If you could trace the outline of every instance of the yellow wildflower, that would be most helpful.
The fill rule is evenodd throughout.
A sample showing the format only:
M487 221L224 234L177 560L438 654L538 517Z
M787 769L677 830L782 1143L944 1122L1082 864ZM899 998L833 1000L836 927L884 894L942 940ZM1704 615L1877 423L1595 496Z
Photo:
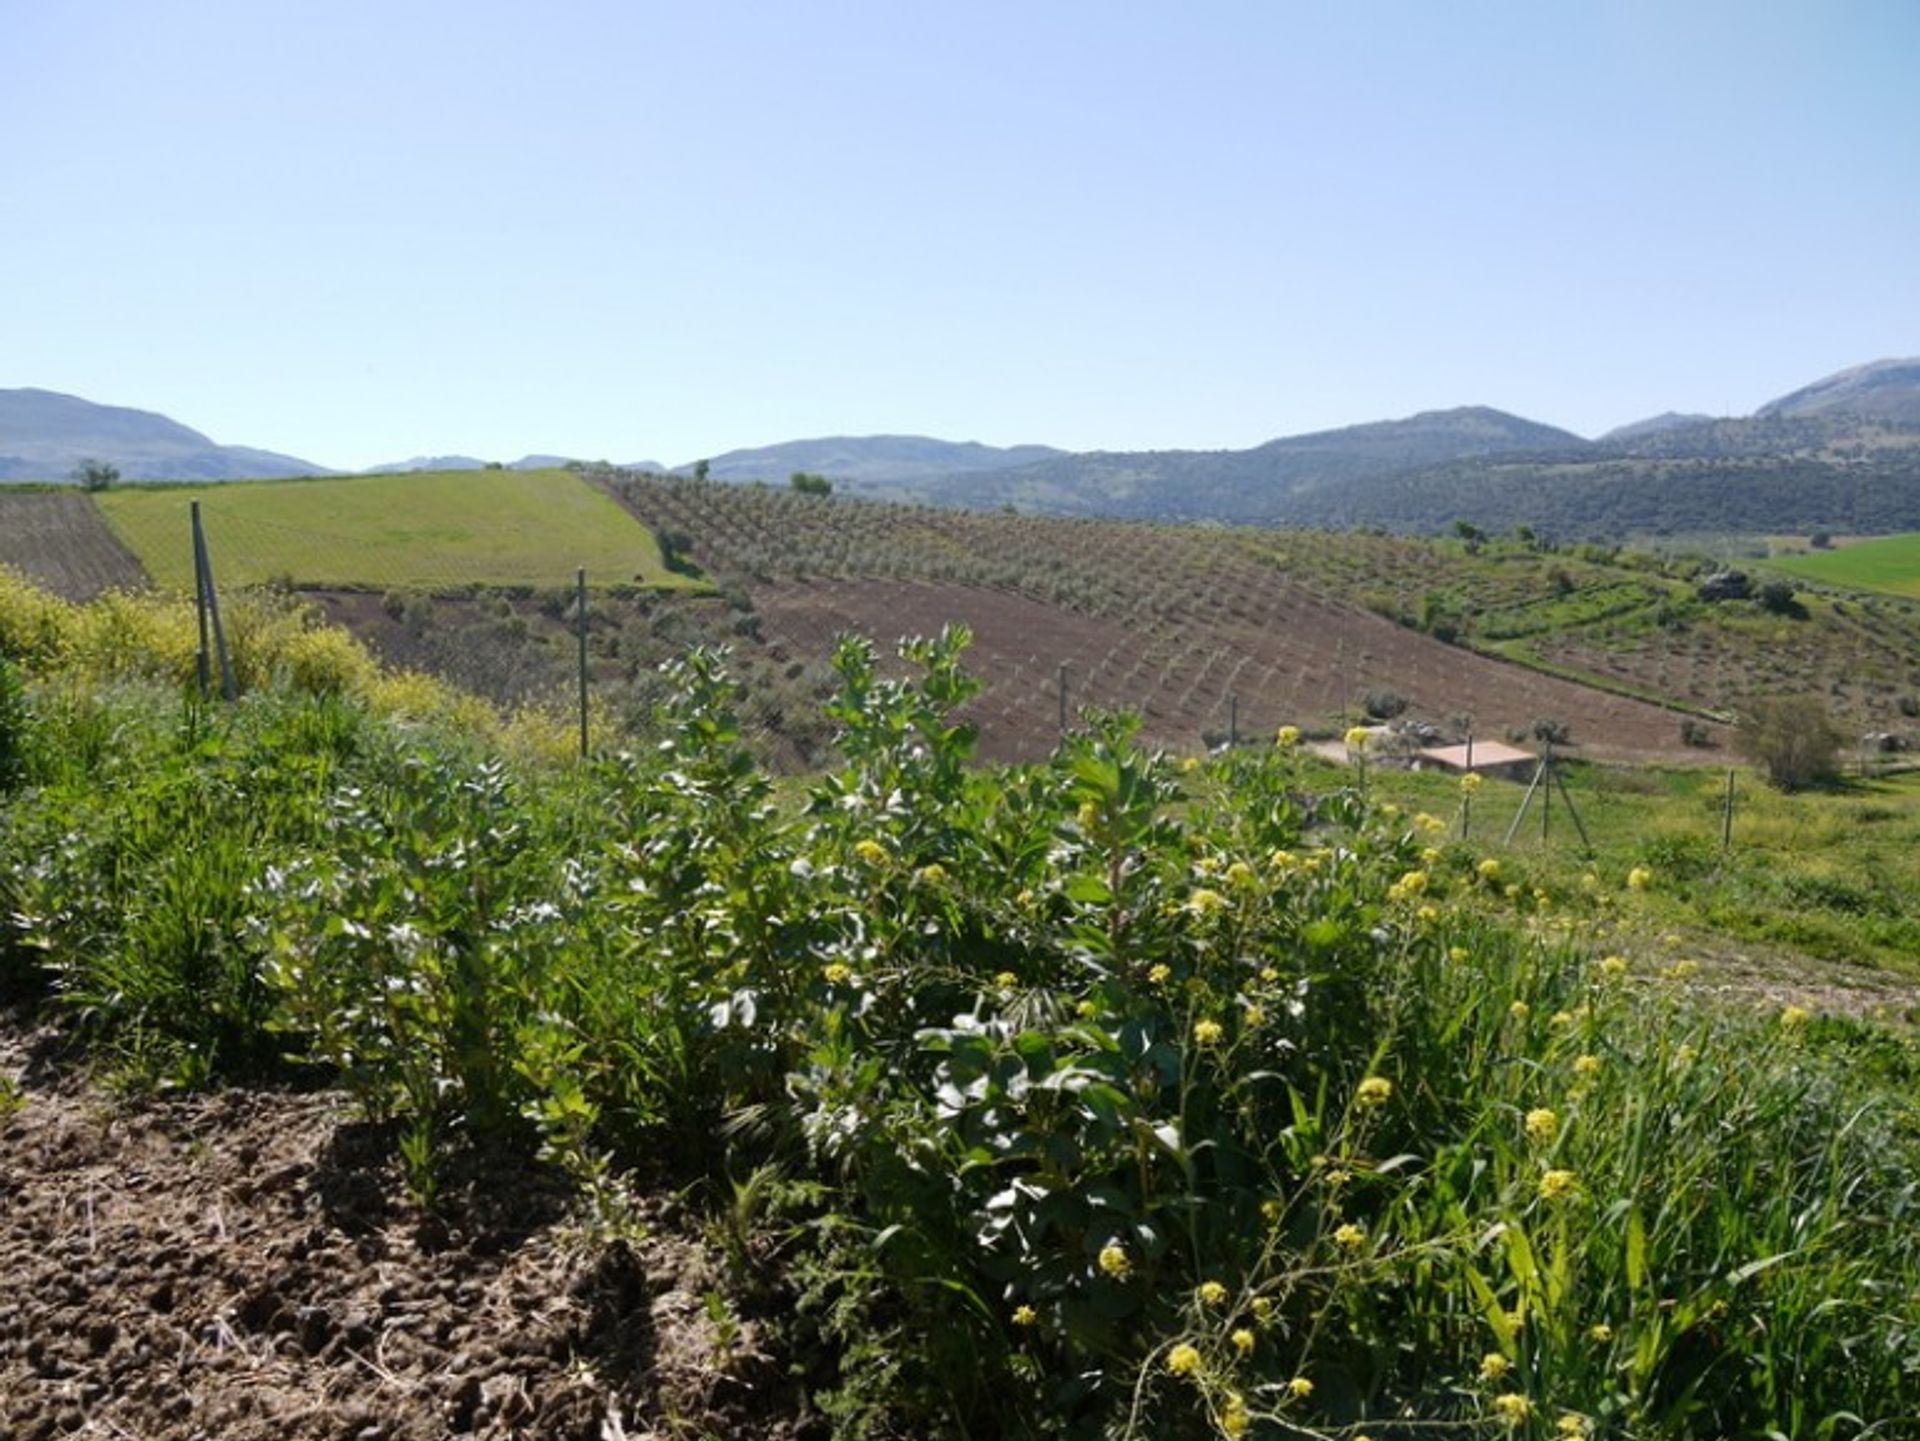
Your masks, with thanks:
M1313 1382L1304 1376L1296 1376L1287 1383L1287 1389L1290 1396L1295 1399L1306 1399L1312 1395L1314 1388Z
M1347 749L1352 752L1364 753L1371 738L1371 733L1365 726L1356 726L1351 728L1345 733L1344 742Z
M1490 1406L1497 1417L1510 1426L1515 1426L1531 1417L1533 1410L1532 1403L1524 1394L1508 1393L1494 1398Z
M1245 1435L1252 1423L1243 1399L1236 1395L1230 1395L1220 1412L1218 1423L1222 1434L1231 1441L1236 1441Z
M1565 1199L1577 1193L1578 1179L1575 1173L1569 1170L1555 1169L1544 1172L1539 1183L1539 1194L1542 1199L1551 1202Z
M1243 861L1235 861L1227 867L1224 878L1229 884L1242 885L1252 881L1254 874L1252 868Z
M1076 813L1077 823L1082 830L1091 830L1099 823L1101 813L1098 803L1090 799L1082 802Z
M1269 1225L1277 1224L1283 1217L1285 1210L1284 1202L1278 1199L1271 1198L1262 1202L1260 1209L1262 1217ZM1256 1307L1261 1303L1256 1302Z
M1556 1423L1556 1430L1559 1435L1570 1438L1586 1435L1587 1425L1584 1417L1574 1413L1563 1413Z
M1415 828L1431 833L1438 833L1446 829L1446 823L1438 817L1426 812L1418 812L1414 817L1412 823Z
M1675 1063L1682 1066L1690 1065L1693 1061L1697 1059L1698 1053L1695 1047L1684 1044L1677 1048L1674 1054Z
M1184 774L1190 774L1198 770L1200 763L1198 757L1188 756L1181 761L1179 769Z
M1603 978L1616 980L1626 976L1629 969L1629 963L1625 957L1617 955L1609 955L1598 962L1598 969Z
M1455 964L1465 963L1469 958L1470 954L1466 948L1459 946L1453 946L1448 949L1448 959Z
M1298 727L1291 725L1281 725L1275 733L1275 745L1284 750L1290 750L1297 746L1301 737Z
M1098 1266L1103 1273L1116 1279L1123 1279L1129 1275L1132 1269L1132 1262L1120 1245L1110 1243L1098 1253Z
M1480 790L1484 783L1484 777L1478 773L1468 772L1461 777L1459 788L1463 794L1470 796Z
M1529 1017L1531 1013L1531 1009L1528 1003L1523 1000L1514 1000L1509 1007L1509 1014L1516 1019L1523 1020Z
M1779 1016L1779 1024L1783 1029L1792 1030L1805 1025L1811 1018L1811 1013L1807 1009L1797 1005L1789 1005L1782 1010Z
M1333 1239L1338 1246L1348 1250L1356 1250L1363 1246L1366 1239L1364 1230L1356 1224L1349 1222L1338 1228L1333 1234Z
M1275 870L1284 870L1292 868L1297 862L1297 858L1294 853L1284 849L1277 849L1270 855L1268 865Z
M1223 1027L1216 1021L1209 1019L1202 1019L1194 1024L1192 1033L1194 1041L1201 1046L1210 1046L1218 1043L1224 1035Z
M1397 888L1409 895L1418 895L1425 892L1429 883L1429 876L1425 871L1415 870L1404 874L1396 884Z
M1504 898L1510 901L1517 901L1523 892L1520 885L1516 883L1510 883L1504 887L1503 892Z
M1250 1310L1257 1321L1264 1323L1271 1319L1273 1312L1273 1302L1269 1297L1255 1297L1250 1304Z
M1166 963L1156 963L1147 971L1147 978L1152 985L1163 985L1168 981L1171 975L1171 968Z
M1201 1304L1216 1307L1224 1304L1228 1298L1227 1288L1218 1280L1210 1280L1201 1284L1196 1293Z
M1229 1339L1234 1348L1243 1355L1249 1354L1254 1350L1256 1343L1256 1337L1252 1330L1245 1328L1236 1328L1230 1334Z
M998 989L1006 990L1014 988L1018 982L1017 976L1011 972L1004 971L996 974L992 981Z
M1549 1019L1550 1026L1557 1028L1562 1028L1570 1026L1575 1022L1576 1018L1572 1012L1563 1009L1555 1012Z
M1243 1012L1243 1022L1248 1029L1256 1028L1262 1025L1266 1019L1263 1007L1257 1004L1247 1004Z
M1528 1111L1525 1118L1525 1131L1530 1140L1543 1145L1552 1141L1559 1131L1559 1116L1551 1108L1541 1107Z
M1199 1350L1190 1343L1182 1342L1171 1348L1167 1354L1166 1365L1168 1371L1177 1376L1190 1376L1196 1374L1201 1366L1202 1359Z
M1011 1316L1012 1325L1023 1327L1033 1326L1037 1320L1037 1313L1031 1305L1023 1304L1015 1308Z
M1673 963L1667 970L1667 975L1671 978L1677 980L1684 980L1695 974L1699 968L1697 961L1690 959L1681 959Z
M844 985L850 980L852 972L846 964L836 962L829 964L822 969L822 976L829 985Z
M944 867L937 861L923 866L917 871L917 879L922 883L928 885L937 885L947 879L947 873Z
M1265 984L1272 985L1277 983L1280 978L1279 972L1274 967L1263 967L1259 974L1259 979Z
M1603 1344L1610 1342L1613 1337L1613 1331L1610 1325L1603 1323L1596 1323L1588 1329L1587 1335L1590 1340L1596 1343Z
M1589 1053L1578 1056L1572 1064L1572 1069L1575 1075L1585 1078L1590 1078L1597 1074L1601 1068L1600 1059L1595 1055Z
M1099 1006L1091 1000L1082 1000L1076 1004L1076 1014L1082 1018L1090 1018L1098 1014Z
M1366 1107L1378 1107L1384 1105L1391 1099L1394 1088L1390 1080L1381 1076L1369 1076L1361 1081L1356 1091L1356 1099L1359 1104Z
M1226 904L1225 897L1218 891L1207 888L1196 888L1190 895L1186 908L1194 915L1204 917L1219 912Z
M855 854L862 860L873 865L884 863L888 858L888 853L885 847L873 839L868 838L856 842L853 848Z
M1636 892L1643 892L1651 886L1654 878L1653 872L1649 868L1642 866L1636 866L1630 870L1627 879L1627 886L1629 890Z
M1476 867L1476 872L1482 881L1492 883L1500 878L1502 867L1500 859L1489 857L1481 860Z
M1479 1377L1484 1380L1497 1380L1506 1374L1511 1368L1511 1362L1507 1356L1499 1352L1489 1352L1483 1357L1479 1370Z

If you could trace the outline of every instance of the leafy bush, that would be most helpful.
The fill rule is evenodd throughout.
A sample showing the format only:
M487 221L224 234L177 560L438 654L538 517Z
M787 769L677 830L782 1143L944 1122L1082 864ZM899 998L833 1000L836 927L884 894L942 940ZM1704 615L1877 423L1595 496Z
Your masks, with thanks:
M1812 696L1791 696L1765 699L1755 702L1734 729L1734 744L1738 753L1764 770L1770 783L1784 791L1796 791L1829 779L1837 772L1838 758L1844 739L1821 700Z

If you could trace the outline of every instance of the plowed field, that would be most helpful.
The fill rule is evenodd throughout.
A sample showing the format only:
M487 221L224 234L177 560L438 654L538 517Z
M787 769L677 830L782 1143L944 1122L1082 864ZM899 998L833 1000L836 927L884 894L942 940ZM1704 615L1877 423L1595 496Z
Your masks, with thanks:
M106 525L90 496L75 491L16 491L0 488L0 564L19 570L41 587L71 600L86 600L111 589L144 588L148 578L138 562Z

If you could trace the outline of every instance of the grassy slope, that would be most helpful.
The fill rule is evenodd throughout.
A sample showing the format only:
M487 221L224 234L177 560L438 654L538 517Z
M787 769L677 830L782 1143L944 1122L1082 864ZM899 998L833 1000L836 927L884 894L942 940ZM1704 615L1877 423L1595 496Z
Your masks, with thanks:
M216 574L222 584L250 584L290 575L298 584L378 587L436 587L466 584L558 586L571 583L575 567L584 565L595 585L637 583L666 589L694 584L667 569L655 536L601 493L567 471L442 472L191 487L134 487L98 497L109 524L162 586L188 590L193 583L188 518L190 501L199 500Z
M1721 850L1725 773L1694 768L1641 770L1573 763L1562 771L1595 849L1586 853L1557 793L1543 844L1538 796L1508 846L1504 840L1522 801L1522 787L1489 781L1473 800L1471 844L1475 852L1499 858L1505 881L1577 896L1588 872L1616 879L1637 865L1649 869L1651 884L1632 906L1634 921L1617 935L1589 933L1590 942L1622 948L1650 965L1685 958L1721 963L1713 980L1846 1009L1880 1005L1903 1011L1915 1001L1912 983L1920 978L1920 774L1847 778L1831 789L1788 795L1771 790L1744 768L1737 772L1732 844ZM1450 776L1377 771L1373 781L1383 796L1443 818L1457 838L1461 816L1458 782Z
M1863 540L1832 551L1774 559L1769 563L1778 569L1818 583L1920 597L1920 532Z

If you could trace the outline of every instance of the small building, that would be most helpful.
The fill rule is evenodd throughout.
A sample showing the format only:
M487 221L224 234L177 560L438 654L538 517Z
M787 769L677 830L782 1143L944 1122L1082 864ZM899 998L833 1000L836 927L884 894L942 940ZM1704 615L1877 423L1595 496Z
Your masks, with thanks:
M1529 751L1500 742L1487 740L1472 743L1422 748L1413 757L1413 768L1417 770L1438 770L1461 774L1471 772L1517 781L1529 780L1538 764L1538 757Z

